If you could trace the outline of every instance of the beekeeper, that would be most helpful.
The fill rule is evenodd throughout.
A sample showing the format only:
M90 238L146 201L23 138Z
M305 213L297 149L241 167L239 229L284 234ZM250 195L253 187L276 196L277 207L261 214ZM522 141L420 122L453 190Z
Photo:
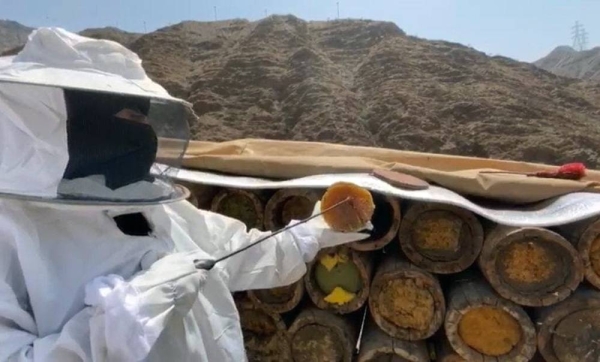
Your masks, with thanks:
M187 146L189 132L187 118L193 116L187 103L173 97L146 76L138 56L114 42L89 39L55 28L42 28L32 33L24 49L14 57L0 59L0 361L235 361L246 361L238 312L231 296L231 292L288 285L302 277L309 262L320 248L366 238L365 234L340 234L327 229L319 218L274 237L216 265L211 271L195 269L193 260L216 258L246 245L265 234L256 230L247 231L241 222L195 208L184 199L186 191L174 186L170 179Z

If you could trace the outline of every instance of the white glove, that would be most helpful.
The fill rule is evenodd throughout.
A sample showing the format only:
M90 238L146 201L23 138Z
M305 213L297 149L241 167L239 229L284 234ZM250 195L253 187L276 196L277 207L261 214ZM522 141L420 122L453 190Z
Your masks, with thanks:
M351 233L337 232L331 229L326 223L323 217L321 216L299 225L289 230L293 235L297 245L303 256L304 261L308 263L313 260L320 249L332 247L339 245L367 239L370 235L365 233ZM321 203L317 201L312 215L319 213ZM365 226L365 230L372 230L373 225L370 222ZM297 220L291 220L290 225L299 223Z
M94 308L94 315L90 323L99 326L104 332L104 336L98 336L103 339L108 361L140 361L146 357L161 333L172 318L184 318L188 313L197 299L199 292L206 281L208 272L204 270L196 270L193 260L198 258L196 252L170 254L153 263L147 270L143 270L128 281L117 275L112 275L96 278L85 287L85 303Z

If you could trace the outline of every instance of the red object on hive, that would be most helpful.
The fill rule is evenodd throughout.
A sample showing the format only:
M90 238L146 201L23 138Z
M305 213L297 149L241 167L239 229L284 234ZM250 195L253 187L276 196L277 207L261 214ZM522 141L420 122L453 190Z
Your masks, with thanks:
M582 163L571 163L560 166L556 171L541 171L526 173L519 172L501 171L483 171L480 173L503 174L513 174L524 175L530 177L549 178L571 180L579 180L586 176L586 166Z

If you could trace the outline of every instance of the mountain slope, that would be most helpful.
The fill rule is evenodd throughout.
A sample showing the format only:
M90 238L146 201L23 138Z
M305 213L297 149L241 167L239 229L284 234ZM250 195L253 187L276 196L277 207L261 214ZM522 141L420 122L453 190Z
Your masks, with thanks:
M346 20L326 22L307 22L292 16L273 16L257 22L234 20L214 22L186 22L143 35L126 33L110 28L83 31L85 35L119 41L139 54L149 75L175 95L190 100L201 120L191 126L196 139L221 141L236 138L252 137L332 142L430 152L553 163L581 161L592 167L600 168L600 83L559 77L532 65L501 57L490 57L469 47L442 41L430 41L408 36L393 23L361 20ZM552 64L556 55L547 59L545 64Z
M491 58L471 48L443 41L429 41L407 36L394 23L354 20L323 22L306 22L292 16L274 16L257 22L238 20L205 23L185 22L141 37L130 46L142 57L149 74L173 93L194 103L200 122L192 126L196 139L221 141L234 138L253 137L333 142L421 151L555 163L579 160L593 167L600 167L600 92L594 85L555 76L532 65L500 57Z
M534 63L536 66L561 76L567 77L600 81L600 47L584 51L579 51L567 46L560 46L553 50L550 54Z
M7 20L0 20L0 53L7 50L21 45L26 41L28 36L33 29L25 26L16 22Z

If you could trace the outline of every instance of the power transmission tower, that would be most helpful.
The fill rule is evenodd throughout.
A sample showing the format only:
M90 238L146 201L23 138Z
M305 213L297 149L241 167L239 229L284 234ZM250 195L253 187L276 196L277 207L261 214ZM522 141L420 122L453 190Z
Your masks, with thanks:
M340 15L340 5L338 0L337 5L337 18L339 21Z
M588 34L585 30L582 24L580 24L577 20L575 24L572 28L572 31L573 47L580 51L586 50L587 46L587 38Z

